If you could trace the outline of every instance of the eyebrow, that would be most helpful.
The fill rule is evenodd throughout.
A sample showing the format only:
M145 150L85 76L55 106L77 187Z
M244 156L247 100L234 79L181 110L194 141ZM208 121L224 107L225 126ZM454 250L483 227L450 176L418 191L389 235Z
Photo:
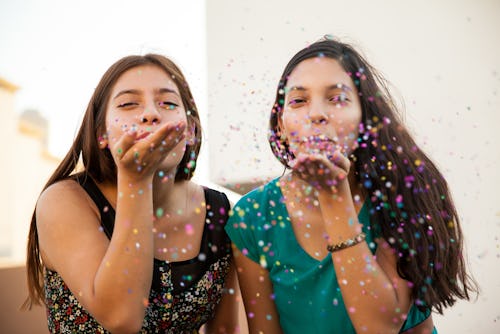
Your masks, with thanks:
M160 88L158 91L157 89L158 93L172 93L176 95L180 95L175 90L167 88Z
M340 89L344 90L342 91L347 91L352 92L352 89L348 86L342 83L337 83L327 87L327 90ZM293 91L294 90L303 91L307 91L308 89L302 86L293 86L286 89L285 87L285 92Z
M134 89L127 89L129 90L124 90L119 92L115 95L113 99L115 99L121 96L126 94L139 95L143 92L142 91ZM178 96L180 95L174 90L169 88L161 88L154 91L158 94L168 93L172 93Z

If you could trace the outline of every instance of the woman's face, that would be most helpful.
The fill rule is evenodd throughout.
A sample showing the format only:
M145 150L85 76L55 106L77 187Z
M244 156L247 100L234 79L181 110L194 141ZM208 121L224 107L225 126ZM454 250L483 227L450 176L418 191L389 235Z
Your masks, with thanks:
M279 123L280 129L290 146L291 151L296 157L299 153L310 154L315 154L319 153L328 155L339 149L344 154L349 155L357 146L358 133L362 115L360 103L357 90L351 78L336 60L326 57L317 57L304 60L296 66L289 76L285 90L284 106Z
M129 69L121 75L113 87L107 106L106 121L106 142L111 148L125 132L132 130L137 131L137 140L142 140L156 131L158 127L166 123L176 123L180 121L187 122L186 113L178 87L166 72L158 66L150 65L144 65ZM175 168L182 159L186 145L185 141L180 141L159 167L167 169Z

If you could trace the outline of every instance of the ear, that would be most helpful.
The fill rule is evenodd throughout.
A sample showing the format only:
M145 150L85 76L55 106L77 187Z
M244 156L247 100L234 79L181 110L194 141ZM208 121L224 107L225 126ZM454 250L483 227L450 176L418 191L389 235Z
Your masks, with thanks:
M108 147L108 139L106 134L102 134L104 135L100 135L97 139L98 141L98 145L100 149L104 149Z

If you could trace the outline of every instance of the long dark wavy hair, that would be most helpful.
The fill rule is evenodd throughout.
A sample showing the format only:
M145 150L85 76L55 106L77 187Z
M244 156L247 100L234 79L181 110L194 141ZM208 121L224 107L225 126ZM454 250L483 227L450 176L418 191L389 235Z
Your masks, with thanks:
M192 94L183 74L174 62L164 56L156 54L126 56L114 63L105 73L96 87L87 107L81 126L70 149L42 190L55 183L69 177L75 172L80 158L83 164L83 177L90 176L98 182L109 181L116 184L117 178L117 169L109 149L100 149L98 139L106 130L105 120L106 116L106 108L112 88L121 75L129 69L144 65L154 65L165 71L171 78L179 90L187 116L188 128L193 129L194 141L186 145L186 149L175 175L175 181L191 179L195 170L196 162L202 141L201 126L198 112ZM29 309L35 304L39 305L44 302L43 281L43 264L41 260L36 223L35 211L32 216L28 238L26 267L27 265L27 279L29 295L22 308Z
M270 118L268 139L273 153L284 166L289 168L289 161L294 158L286 141L282 139L277 121L284 109L285 89L289 75L300 62L313 57L328 57L336 60L351 77L360 97L362 117L359 127L358 147L351 156L357 180L366 190L373 220L380 226L381 236L395 249L397 256L397 270L399 275L413 284L412 297L419 309L434 309L442 315L444 308L454 305L457 299L470 299L470 294L478 291L477 284L467 271L463 251L463 236L458 215L445 179L431 160L417 145L403 124L385 80L352 46L327 37L306 47L293 56L281 76Z

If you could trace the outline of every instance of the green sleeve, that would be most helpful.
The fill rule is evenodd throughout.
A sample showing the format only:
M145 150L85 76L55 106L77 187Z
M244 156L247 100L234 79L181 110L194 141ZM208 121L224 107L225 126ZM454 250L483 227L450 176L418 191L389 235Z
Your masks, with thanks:
M231 214L225 227L226 232L235 246L246 256L255 262L259 263L260 256L258 243L256 241L256 237L255 233L258 228L259 218L255 207L259 205L258 204L255 198L253 198L252 194L248 194L239 200L233 209Z
M407 316L407 318L400 332L403 332L415 327L423 322L431 315L431 311L429 309L425 311L420 311L417 307L416 305L412 305L412 306ZM437 332L435 328L434 327L432 334L437 334Z

